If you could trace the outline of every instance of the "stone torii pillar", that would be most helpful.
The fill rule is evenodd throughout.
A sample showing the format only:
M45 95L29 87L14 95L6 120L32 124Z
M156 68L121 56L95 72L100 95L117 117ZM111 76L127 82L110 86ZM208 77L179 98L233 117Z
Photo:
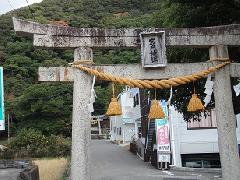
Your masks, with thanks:
M222 170L222 175L225 180L232 179L240 179L240 169L237 170L240 166L239 156L237 144L236 129L236 117L234 113L233 105L232 100L232 93L230 75L230 66L226 66L215 73L214 93L215 99L215 104L217 124L218 136L219 147L220 155ZM227 46L218 45L210 47L209 52L210 58L229 58Z
M74 81L73 92L73 101L72 124L72 140L71 167L71 179L81 179L90 180L89 154L90 148L89 150L91 137L90 131L91 133L91 114L88 109L88 106L91 93L91 87L92 77L87 74L76 69L73 69L73 77ZM88 60L92 61L93 57L92 48L85 48L81 47L74 50L74 61L81 60Z
M232 25L206 28L166 29L108 29L63 27L48 25L44 25L32 22L25 21L13 18L14 28L18 35L33 36L33 42L34 46L48 48L66 48L64 49L75 48L75 60L79 59L82 60L92 59L91 50L88 48L78 48L80 47L103 48L122 48L120 47L136 48L140 47L140 41L139 34L142 32L157 32L162 31L166 36L166 46L174 46L210 48L210 57L218 58L219 57L228 57L227 50L227 46L240 46L240 25ZM72 134L73 138L72 149L71 176L71 180L90 180L88 146L90 139L90 115L87 109L87 105L89 102L91 85L91 76L70 67L57 67L47 68L39 67L39 81L74 81L73 110L73 121ZM219 147L222 166L222 172L224 180L233 180L240 179L240 163L237 151L236 126L236 119L233 110L230 81L230 77L240 77L240 64L233 63L215 73L215 84L214 89L216 105L216 112L218 129ZM179 76L188 75L198 71L204 70L217 63L206 62L204 63L185 63L169 64L163 69L144 69L139 65L134 64L122 65L92 66L94 68L113 75L137 79L164 79Z

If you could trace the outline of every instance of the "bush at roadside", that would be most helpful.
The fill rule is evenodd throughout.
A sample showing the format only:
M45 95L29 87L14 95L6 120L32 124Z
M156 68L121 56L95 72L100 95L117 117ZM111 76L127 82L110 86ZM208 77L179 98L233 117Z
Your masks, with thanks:
M41 132L33 129L24 129L20 130L16 137L12 138L6 149L1 151L0 155L1 159L7 159L33 157L31 158L50 157L61 157L70 155L71 142L70 138L64 138L60 136L58 136L52 135L48 137L44 136Z

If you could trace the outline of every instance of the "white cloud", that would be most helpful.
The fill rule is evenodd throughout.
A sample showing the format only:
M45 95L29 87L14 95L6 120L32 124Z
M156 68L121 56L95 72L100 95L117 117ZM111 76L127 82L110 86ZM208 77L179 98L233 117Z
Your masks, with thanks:
M42 1L43 0L0 0L0 14L3 14L14 9L18 9L18 8L26 6L34 3L38 3Z

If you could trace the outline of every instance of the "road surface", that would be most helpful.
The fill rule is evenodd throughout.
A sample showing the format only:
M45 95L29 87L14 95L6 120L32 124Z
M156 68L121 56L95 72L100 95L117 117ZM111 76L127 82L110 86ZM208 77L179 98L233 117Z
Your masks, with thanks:
M9 169L0 169L0 180L17 180L17 177L22 170L23 172L23 169L7 168Z
M144 162L137 156L128 151L126 147L122 147L105 140L91 140L91 180L170 180L185 179L194 180L199 179L204 180L208 180L210 179L215 180L219 179L220 174L214 173L201 173L181 171L163 171L155 169L151 164Z

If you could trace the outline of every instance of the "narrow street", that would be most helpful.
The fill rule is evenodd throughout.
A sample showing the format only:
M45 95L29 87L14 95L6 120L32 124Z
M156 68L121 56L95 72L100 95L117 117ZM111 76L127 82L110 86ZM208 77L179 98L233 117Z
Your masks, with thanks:
M91 145L91 180L170 180L185 179L194 180L198 179L205 180L211 179L215 180L219 179L220 174L214 173L198 173L194 172L168 171L164 171L158 170L151 166L151 164L144 162L137 156L136 156L130 152L124 147L114 144L109 141L103 140L92 140Z

